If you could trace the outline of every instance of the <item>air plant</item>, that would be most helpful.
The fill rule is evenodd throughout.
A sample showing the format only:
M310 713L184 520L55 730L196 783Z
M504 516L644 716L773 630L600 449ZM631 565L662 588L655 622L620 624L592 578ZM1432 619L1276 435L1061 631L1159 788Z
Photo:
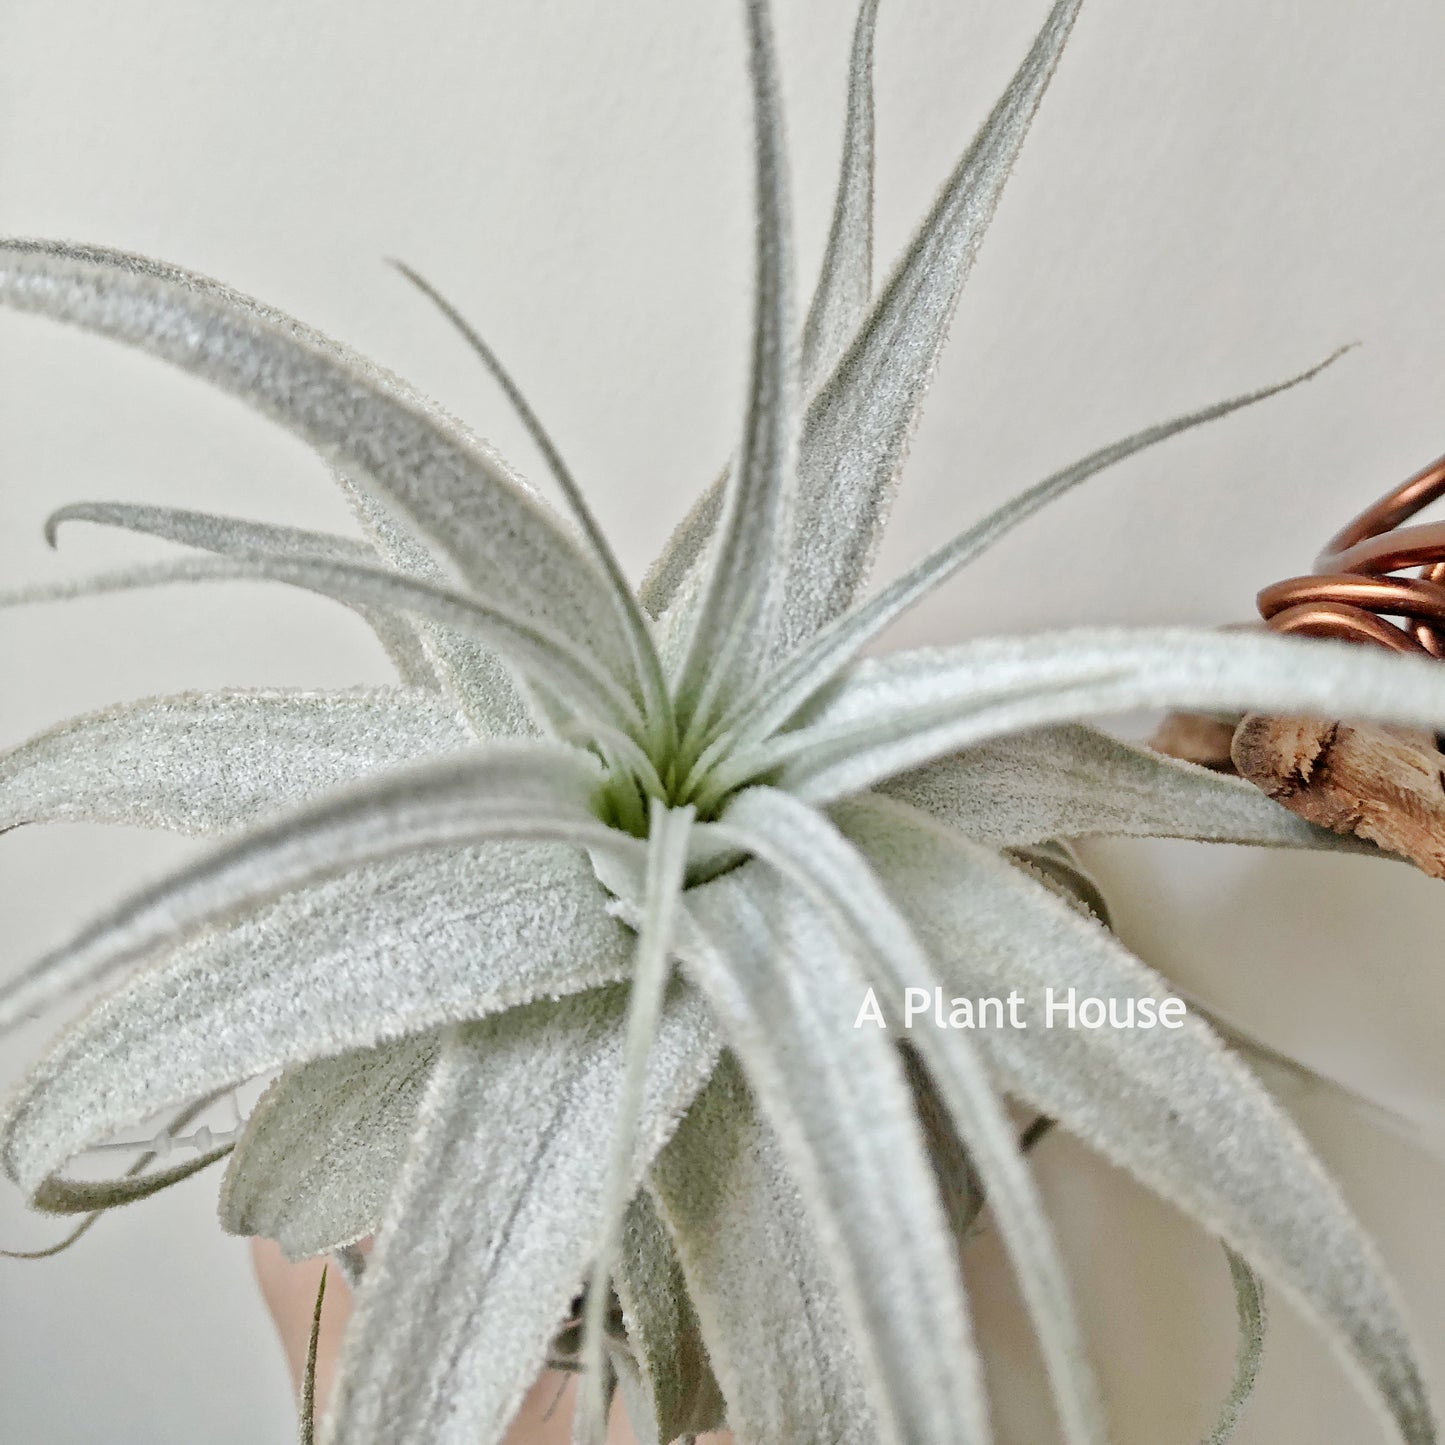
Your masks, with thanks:
M1064 1437L1090 1445L1106 1433L1064 1266L1005 1098L1070 1131L1190 1214L1228 1246L1245 1332L1239 1379L1215 1438L1228 1435L1253 1376L1260 1326L1258 1271L1292 1297L1334 1341L1402 1442L1434 1441L1431 1410L1396 1302L1372 1247L1283 1110L1198 1015L1172 1030L899 1031L896 1000L910 987L972 997L1071 986L1102 999L1165 998L1169 987L1092 915L1089 883L1057 840L1104 833L1303 847L1343 846L1244 783L1119 742L1085 720L1140 706L1287 712L1445 725L1445 670L1332 643L1185 629L1079 629L860 657L899 614L1052 499L1116 462L1282 389L1276 385L1149 428L1049 476L867 598L862 589L906 447L966 276L1080 6L1061 0L878 294L871 287L873 0L863 0L855 31L841 178L823 270L803 325L794 327L784 152L768 6L744 5L756 132L756 303L745 420L735 454L634 594L554 446L481 339L465 332L519 404L568 500L572 524L547 509L493 451L398 381L283 314L179 268L99 249L27 240L0 244L0 300L131 344L209 380L308 441L341 478L368 542L159 507L83 504L55 514L151 534L213 554L10 596L11 602L166 583L269 578L333 597L362 613L396 660L397 685L337 692L235 691L158 698L70 721L0 760L0 826L77 817L225 836L214 851L124 903L0 989L0 1028L97 983L115 983L21 1081L0 1130L3 1167L40 1211L85 1214L144 1197L231 1152L220 1196L225 1229L276 1239L290 1257L335 1253L374 1233L323 1438L349 1442L497 1442L581 1296L582 1436L595 1439L614 1384L646 1442L726 1424L745 1445L958 1445L991 1437L958 1256L961 1230L985 1199L1033 1321ZM66 1173L78 1155L138 1121L214 1098L277 1070L236 1144L104 1182ZM854 1027L868 989L884 1001L889 1027Z

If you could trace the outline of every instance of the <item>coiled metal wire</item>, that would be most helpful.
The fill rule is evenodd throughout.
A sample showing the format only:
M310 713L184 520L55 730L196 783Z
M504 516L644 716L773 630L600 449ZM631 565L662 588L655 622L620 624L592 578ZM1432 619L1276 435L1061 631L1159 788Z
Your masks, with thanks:
M1401 526L1422 509L1445 493L1445 457L1441 457L1375 502L1332 538L1316 561L1315 574L1287 579L1264 588L1258 595L1258 609L1268 625L1275 631L1371 643L1396 651L1445 659L1445 522ZM1415 575L1393 575L1419 568Z

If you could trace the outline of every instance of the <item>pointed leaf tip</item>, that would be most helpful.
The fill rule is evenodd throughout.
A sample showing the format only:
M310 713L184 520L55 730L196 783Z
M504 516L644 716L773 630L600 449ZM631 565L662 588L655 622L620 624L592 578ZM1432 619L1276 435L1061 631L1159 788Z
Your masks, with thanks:
M795 364L791 317L792 249L781 104L770 11L766 0L745 0L753 100L756 184L755 255L756 294L746 416L737 462L729 476L717 538L677 686L685 731L695 735L706 727L723 698L758 676L770 652L781 603L792 502L796 427Z

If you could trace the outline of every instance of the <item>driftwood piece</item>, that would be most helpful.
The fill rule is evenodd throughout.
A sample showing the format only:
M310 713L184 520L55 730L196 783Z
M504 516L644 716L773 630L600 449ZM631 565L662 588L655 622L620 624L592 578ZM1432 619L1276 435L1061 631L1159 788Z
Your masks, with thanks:
M1357 836L1411 861L1429 876L1445 879L1445 759L1432 733L1414 729L1248 714L1235 725L1207 715L1171 713L1148 741L1153 750L1222 772L1237 772L1300 817L1341 834Z
M1250 714L1241 721L1233 737L1232 756L1238 772L1303 818L1339 833L1355 835L1408 858L1431 877L1445 878L1445 762L1432 733L1421 730Z

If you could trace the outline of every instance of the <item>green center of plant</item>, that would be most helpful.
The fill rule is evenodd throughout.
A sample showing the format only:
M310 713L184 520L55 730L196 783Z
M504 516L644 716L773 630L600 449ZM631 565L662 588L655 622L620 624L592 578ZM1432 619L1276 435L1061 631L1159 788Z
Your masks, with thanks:
M716 820L740 785L730 785L719 776L720 749L686 738L679 740L672 716L647 731L647 742L629 738L626 750L605 740L595 740L592 746L607 768L594 805L599 817L610 826L642 839L648 837L650 803L654 798L668 808L695 807L699 822Z

